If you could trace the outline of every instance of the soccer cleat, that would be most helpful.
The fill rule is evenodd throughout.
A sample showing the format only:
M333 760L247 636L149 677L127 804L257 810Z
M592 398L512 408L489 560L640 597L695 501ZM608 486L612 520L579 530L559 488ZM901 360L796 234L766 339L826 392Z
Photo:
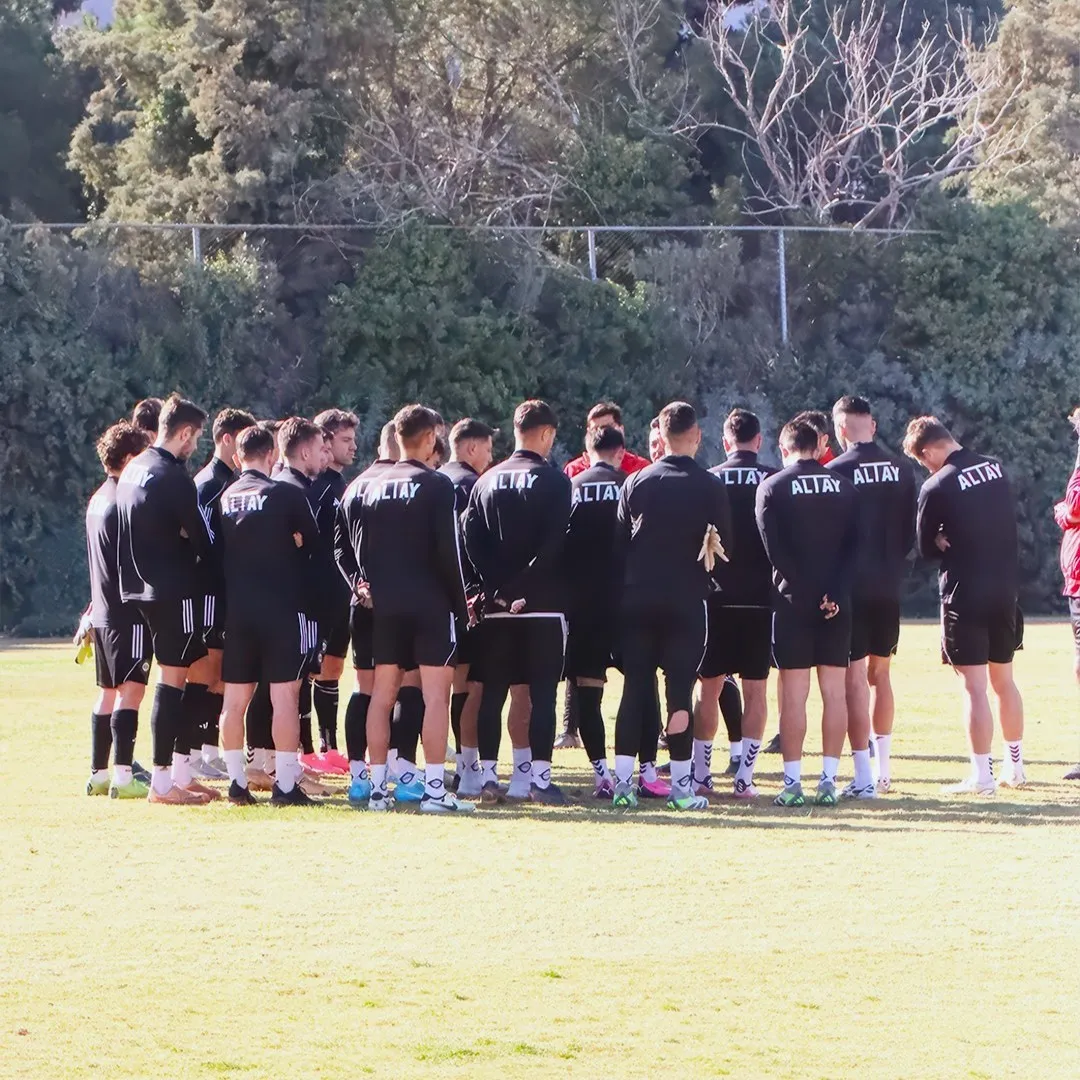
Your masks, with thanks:
M393 797L389 795L385 789L373 789L372 793L368 802L368 807L369 811L378 812L386 812L393 808L395 801Z
M322 756L316 753L300 755L299 761L302 767L315 775L334 774L337 770L326 763Z
M561 788L556 783L549 783L548 787L542 788L534 784L531 789L530 796L532 801L542 805L557 806L566 806L568 801Z
M333 789L323 784L317 780L305 774L297 780L296 785L300 787L307 796L326 797L333 794Z
M667 809L681 811L699 811L706 810L709 805L708 798L697 794L677 795L672 793L667 800Z
M615 784L612 799L613 808L622 809L629 809L636 808L638 804L638 797L633 785L631 782L622 781Z
M448 784L448 790L452 793L457 794L461 783L461 774L456 772L455 771Z
M227 795L227 800L230 805L237 806L243 806L260 805L260 800L256 799L247 787L243 787L234 781L230 783Z
M483 786L481 782L481 773L478 768L467 772L461 776L460 781L454 793L461 798L477 799L483 796Z
M205 805L209 800L205 797L197 793L188 791L173 784L167 793L160 794L151 786L148 791L147 800L150 804L173 805Z
M145 799L149 792L149 786L133 777L127 784L119 785L115 783L111 783L108 790L109 797L113 799Z
M773 799L773 805L788 808L793 808L805 806L805 799L801 783L797 783L788 787L787 786Z
M980 782L977 776L971 775L957 784L946 786L942 789L943 794L956 795L976 794L982 796L991 796L996 794L997 784L992 778L987 782Z
M859 800L872 799L876 798L877 794L876 786L871 784L858 788L853 780L840 792L840 800Z
M1019 789L1027 786L1027 780L1023 765L1015 767L1006 767L998 781L999 785L1015 789Z
M758 798L759 792L752 782L748 783L744 781L736 781L733 787L733 797L740 800L751 801Z
M575 732L564 731L556 740L554 744L554 749L573 749L582 747L582 743L579 736Z
M881 777L876 782L876 790L879 795L888 794L891 790L891 779L887 777Z
M227 778L227 771L219 771L210 764L205 762L201 758L189 766L194 777L201 779L218 780L223 780Z
M778 732L769 743L762 748L762 752L771 754L774 753L778 754L781 752L780 737Z
M507 801L507 789L503 786L493 781L489 781L483 784L480 795L480 800L482 805L504 805Z
M736 775L741 764L741 757L730 757L728 766L723 775L730 776L734 776Z
M671 786L666 782L658 779L654 781L649 781L639 780L637 789L639 797L649 799L661 799L668 798L671 793Z
M441 814L466 814L475 812L475 804L459 800L451 792L445 792L442 796L436 798L425 793L420 803L421 812Z
M252 767L246 768L246 775L248 782L248 786L250 790L260 792L270 792L274 786L274 782L271 776L263 770Z
M370 778L354 778L351 782L347 794L347 798L350 804L357 805L365 803L371 798L373 787Z
M669 761L655 767L657 774L663 776L670 776L671 766Z
M339 774L349 774L349 760L336 749L330 749L321 755L323 762Z
M612 781L607 779L602 779L596 784L593 794L593 798L605 800L612 799L614 795L614 785Z
M696 794L705 798L711 802L721 799L721 795L715 784L713 776L710 774L706 781L694 780L694 789Z
M836 806L838 801L837 791L835 782L823 779L818 784L814 800L814 804L818 806Z
M85 787L85 791L88 796L106 796L109 794L110 782L108 775L102 780L95 780L92 775L88 780Z
M275 783L271 796L270 802L272 806L282 807L295 806L312 806L317 805L303 790L299 784L295 784L289 792L283 792Z
M226 764L220 755L215 755L209 759L209 761L204 760L205 763L227 777L228 773Z
M143 783L149 785L152 778L151 773L138 763L133 761L131 768L133 778L138 780Z
M1080 764L1078 764L1063 776L1063 780L1080 780Z
M216 801L221 799L221 793L215 789L209 788L193 779L183 790L202 796L206 802Z
M396 802L403 802L418 803L422 800L425 790L424 780L418 776L410 783L405 783L399 780L395 787L394 798Z

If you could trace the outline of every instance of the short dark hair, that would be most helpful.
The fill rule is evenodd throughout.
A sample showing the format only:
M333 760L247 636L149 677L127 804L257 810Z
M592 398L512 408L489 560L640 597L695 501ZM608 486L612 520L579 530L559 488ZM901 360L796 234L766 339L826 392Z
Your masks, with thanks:
M167 398L162 406L158 423L158 432L164 434L166 438L171 438L184 427L188 426L202 428L205 424L207 413L196 404L174 393Z
M623 422L622 411L619 405L613 402L608 401L595 404L589 411L587 415L587 427L590 427L598 420L605 417L611 417L616 425L621 426Z
M903 443L904 454L918 460L927 447L940 443L952 441L953 437L948 428L935 416L925 415L913 419L909 422Z
M287 419L282 423L277 432L277 443L281 453L286 459L290 458L306 443L316 438L322 438L322 431L313 423L305 418L293 416Z
M690 404L680 401L675 401L664 406L659 415L659 428L662 436L666 442L673 436L677 438L691 431L697 424L696 412Z
M872 417L872 409L870 404L866 399L852 395L845 395L838 399L833 408L833 415L847 415Z
M161 398L151 397L140 401L135 405L132 413L131 422L134 426L151 434L156 435L163 402Z
M817 450L819 433L817 429L807 420L800 417L795 418L784 425L780 433L779 443L782 450L800 452L811 452Z
M436 430L442 423L442 418L434 410L420 404L411 404L400 409L393 419L395 433L400 444L414 444L418 439L429 431Z
M514 427L516 432L525 433L545 427L557 428L557 418L552 408L544 401L537 399L530 399L519 404L514 413Z
M235 408L224 408L218 412L214 420L212 431L215 444L221 440L225 435L237 436L244 429L255 425L257 421L249 412Z
M493 438L497 431L484 422L473 418L463 418L455 423L449 433L450 442L455 447L468 440L484 440Z
M392 420L385 423L380 430L379 449L385 443L389 444L400 454L400 446L397 437L394 421Z
M237 455L244 461L250 461L273 453L275 449L275 440L274 435L265 424L252 424L237 434L236 441Z
M761 424L759 418L749 410L735 407L729 414L724 423L724 432L733 443L740 444L748 443L755 439L761 432Z
M349 411L338 408L331 408L321 412L314 417L313 421L316 426L320 427L325 434L332 437L341 429L348 428L355 430L359 425L359 421L356 415Z
M119 421L108 428L97 441L96 450L102 465L106 471L111 473L119 471L129 458L136 456L146 449L150 442L150 432L128 421Z
M585 442L587 450L599 454L607 454L625 448L625 439L623 433L616 426L607 426L602 428L590 428L587 432Z
M268 431L271 435L275 436L280 429L283 423L283 421L279 419L267 419L258 422L261 427Z
M792 422L798 422L807 424L811 427L820 435L829 435L831 430L829 417L823 412L819 410L804 410L793 417Z

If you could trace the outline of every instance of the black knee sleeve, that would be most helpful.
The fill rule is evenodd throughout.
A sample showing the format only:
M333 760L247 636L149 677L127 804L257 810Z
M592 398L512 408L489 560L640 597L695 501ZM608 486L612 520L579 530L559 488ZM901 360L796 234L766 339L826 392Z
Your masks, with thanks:
M674 761L687 761L692 758L693 740L692 728L689 724L685 730L674 734L669 731L667 735L667 745L670 758Z
M151 714L151 726L153 746L153 761L156 766L165 767L171 765L172 757L176 743L176 732L182 722L183 712L183 690L158 683L156 687Z
M456 753L460 754L462 749L461 734L461 717L468 698L468 692L456 692L451 695L450 715Z
M300 748L300 752L305 755L314 753L314 749L311 714L312 710L312 685L311 680L305 677L301 682L299 700Z
M371 696L354 691L347 705L345 717L345 736L347 753L350 761L361 761L365 759L367 750L367 738L366 725Z
M406 760L415 763L417 759L417 752L424 719L424 703L422 691L419 687L403 687L399 690L398 699L399 711L398 716L396 738L394 747L400 756Z
M742 740L743 704L741 694L737 685L732 679L725 679L719 695L719 704L727 732L729 742L733 743Z
M529 726L529 736L531 752L533 760L552 761L556 729L556 706L558 686L558 680L544 680L529 684L531 707Z
M485 761L497 760L501 743L502 725L502 715L509 689L507 684L495 683L488 681L483 684L477 724L478 730L479 758Z

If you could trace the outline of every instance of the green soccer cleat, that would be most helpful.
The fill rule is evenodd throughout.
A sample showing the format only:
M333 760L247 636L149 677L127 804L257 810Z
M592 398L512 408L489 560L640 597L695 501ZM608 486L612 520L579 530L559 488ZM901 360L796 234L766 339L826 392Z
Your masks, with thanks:
M108 776L103 780L97 781L91 776L87 781L85 791L88 796L106 796L109 794L110 782Z
M668 809L679 811L702 811L708 809L710 801L704 796L695 794L677 795L673 793L668 797L666 805Z
M110 799L146 799L149 791L149 785L133 777L128 783L121 785L114 783L110 784L108 792Z
M805 800L802 788L800 783L785 788L777 795L773 801L773 805L788 808L793 808L805 806Z
M638 798L633 783L622 781L615 785L612 801L613 808L620 809L635 809L638 805Z
M836 786L834 782L827 780L822 780L818 785L814 801L814 804L818 806L836 806L838 802L838 798Z

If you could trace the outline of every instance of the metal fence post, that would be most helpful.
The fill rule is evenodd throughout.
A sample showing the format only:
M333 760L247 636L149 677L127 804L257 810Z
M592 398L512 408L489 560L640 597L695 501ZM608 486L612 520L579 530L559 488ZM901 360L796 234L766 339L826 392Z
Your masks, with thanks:
M596 252L595 231L592 229L587 229L588 253L590 276L591 280L597 281L597 263Z
M778 259L781 338L784 345L788 345L789 339L786 262L786 250L785 231L781 228L778 232Z
M197 226L192 228L192 260L195 265L201 267L202 263L201 231Z

